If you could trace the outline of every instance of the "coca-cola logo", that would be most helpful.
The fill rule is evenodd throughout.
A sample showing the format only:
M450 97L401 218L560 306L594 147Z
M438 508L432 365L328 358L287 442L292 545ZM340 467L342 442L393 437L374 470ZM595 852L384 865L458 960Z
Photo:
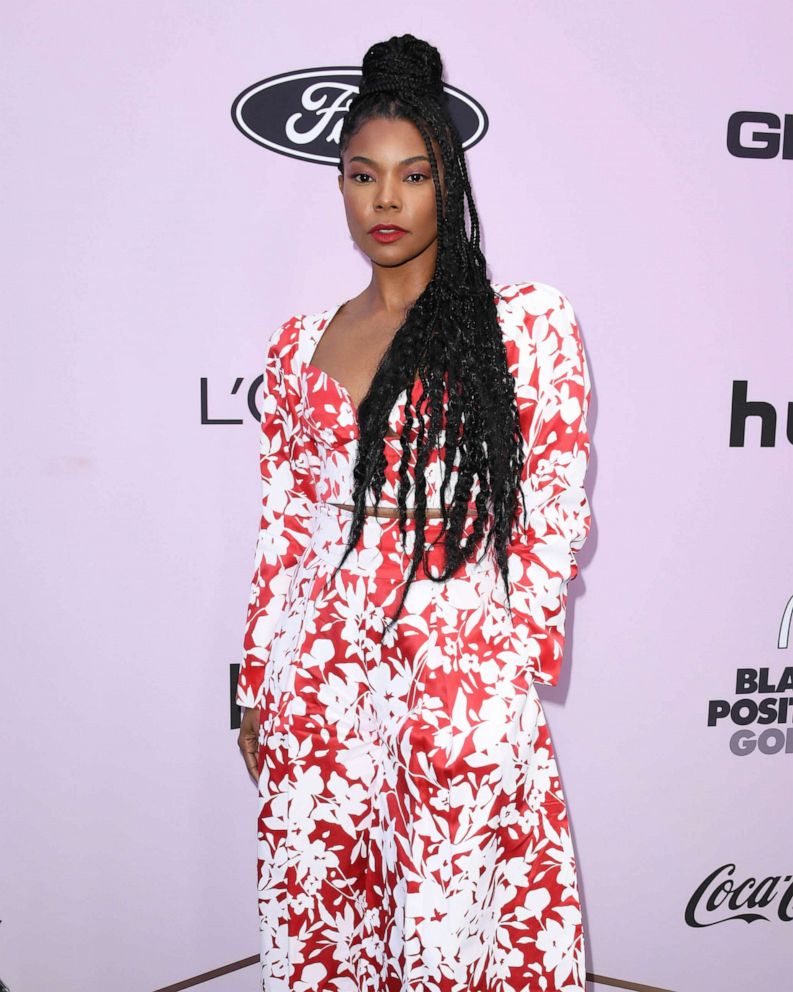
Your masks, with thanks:
M360 67L327 67L288 72L254 83L236 97L231 108L232 121L245 136L274 152L322 164L337 165L340 128L351 99L357 93L361 72ZM472 97L456 88L444 83L448 109L466 149L480 141L488 129L488 119L483 107Z
M761 920L768 921L775 917L784 922L790 922L793 897L793 875L780 876L776 875L759 879L749 877L737 883L732 877L736 868L736 864L728 863L716 869L704 879L691 896L685 910L685 921L690 927L701 928L733 920L742 920L749 923Z

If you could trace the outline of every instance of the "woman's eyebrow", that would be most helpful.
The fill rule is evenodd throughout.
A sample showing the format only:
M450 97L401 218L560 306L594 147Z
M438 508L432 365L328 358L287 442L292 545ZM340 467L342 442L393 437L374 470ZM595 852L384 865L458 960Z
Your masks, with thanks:
M428 156L418 155L416 156L410 157L403 160L398 164L405 165L418 161L424 161L429 162ZM367 157L358 155L349 159L350 163L356 161L364 162L373 166L378 165L375 161Z

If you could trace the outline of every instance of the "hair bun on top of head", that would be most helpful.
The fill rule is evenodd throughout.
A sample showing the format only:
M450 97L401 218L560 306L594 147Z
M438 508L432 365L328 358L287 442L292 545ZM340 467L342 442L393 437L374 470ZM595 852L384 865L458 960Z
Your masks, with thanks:
M393 36L387 41L376 43L369 48L363 59L361 83L359 87L359 95L385 90L400 93L415 93L442 98L444 94L442 79L443 65L439 51L429 43L410 34Z

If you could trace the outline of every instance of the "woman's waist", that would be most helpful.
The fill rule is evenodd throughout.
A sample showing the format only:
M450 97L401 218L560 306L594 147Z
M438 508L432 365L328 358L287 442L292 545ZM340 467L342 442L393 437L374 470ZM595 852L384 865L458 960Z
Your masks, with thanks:
M385 505L381 502L377 506L369 504L364 505L364 513L368 516L376 516L391 519L400 517L400 507L392 505ZM438 507L424 507L424 518L441 518L444 512ZM328 505L353 513L355 509L353 504L327 500ZM420 511L416 507L406 505L405 512L407 519L414 519Z
M414 550L418 527L412 512L407 512L404 536L400 525L399 514L391 512L392 508L374 507L367 504L363 520L363 529L355 548L342 568L346 571L361 573L376 572L382 576L391 572L401 580L409 565ZM334 501L316 501L311 536L307 551L308 561L317 558L335 567L344 551L349 539L354 518L354 506L337 505ZM424 558L431 566L432 573L438 575L443 571L446 561L444 546L444 522L440 508L428 508L422 529L424 542ZM492 567L492 546L484 556L487 561L467 561L465 570L477 573ZM470 512L464 519L462 530L463 539L470 537L476 517L476 508L469 508ZM478 558L483 554L484 548L480 545L474 557ZM437 510L437 516L428 514L430 509Z
M398 519L400 512L400 503L404 506L407 517L414 518L420 510L417 504L418 495L414 480L404 488L391 472L386 472L376 507L371 488L365 494L365 514ZM316 502L326 503L352 514L354 510L352 471L341 471L341 466L328 464L319 475L316 486ZM444 492L443 481L436 470L436 465L429 466L422 487L421 501L426 519L441 519L444 514L441 508L444 502L451 514L458 479L455 471L446 490L446 499L441 498ZM478 482L475 478L471 491L468 495L467 516L476 518L476 502L479 496Z
M365 516L397 521L401 513L400 506L393 501L382 497L376 505L368 492L364 508ZM349 493L344 500L342 494L335 494L331 497L319 497L316 501L316 507L352 517L356 508ZM427 503L422 510L413 503L407 502L404 508L405 519L413 520L423 511L424 520L443 523L444 511L439 505ZM471 524L477 518L477 510L474 502L469 502L464 519L464 527ZM456 511L452 504L447 504L445 513L447 518L451 518Z

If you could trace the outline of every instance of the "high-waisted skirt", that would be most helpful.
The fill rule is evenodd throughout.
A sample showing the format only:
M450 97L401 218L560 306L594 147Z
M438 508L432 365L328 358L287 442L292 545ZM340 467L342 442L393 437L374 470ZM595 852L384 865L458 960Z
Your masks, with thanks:
M414 535L409 517L407 544L403 547L397 518L367 516L358 546L332 578L345 549L353 512L320 502L310 542L295 571L286 606L273 639L265 677L259 736L258 862L262 984L263 992L582 992L585 987L584 938L574 853L552 742L531 673L515 666L514 653L501 651L492 627L494 559L470 563L445 583L434 582L418 570L395 628L384 629L404 590ZM429 552L432 574L440 574L442 547ZM439 533L440 521L430 517L424 537L429 542Z

